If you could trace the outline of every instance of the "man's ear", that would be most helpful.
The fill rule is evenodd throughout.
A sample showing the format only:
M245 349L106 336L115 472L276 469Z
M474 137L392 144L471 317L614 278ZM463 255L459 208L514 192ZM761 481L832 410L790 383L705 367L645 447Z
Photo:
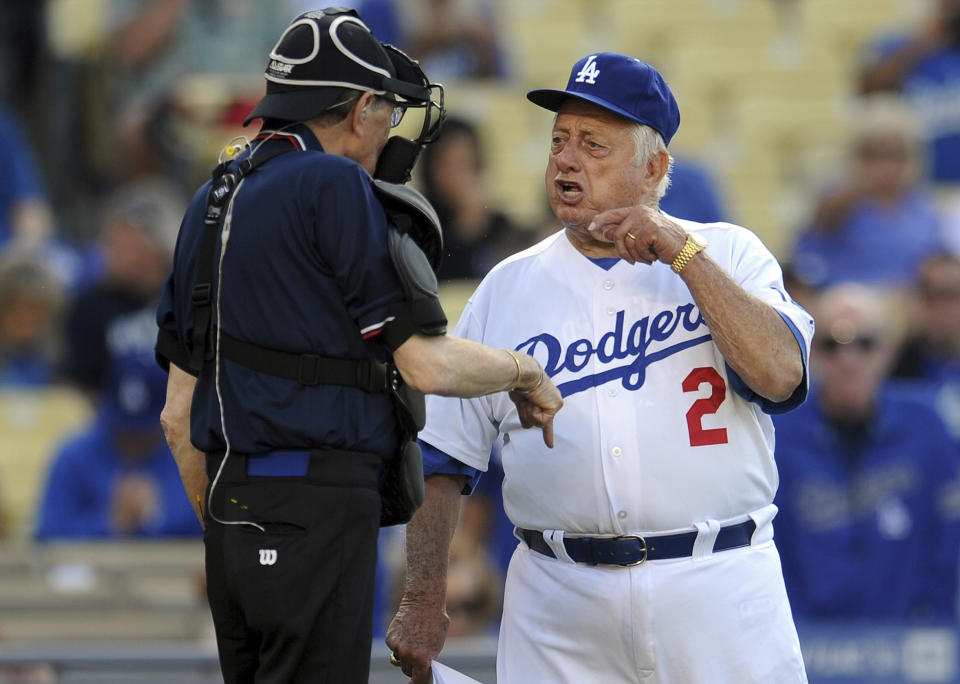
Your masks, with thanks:
M358 135L362 135L368 114L368 110L375 95L371 92L364 92L357 101L351 111L350 116L350 120L351 130Z
M659 150L647 161L647 176L646 180L650 183L650 187L656 187L660 182L669 169L669 153L664 150Z

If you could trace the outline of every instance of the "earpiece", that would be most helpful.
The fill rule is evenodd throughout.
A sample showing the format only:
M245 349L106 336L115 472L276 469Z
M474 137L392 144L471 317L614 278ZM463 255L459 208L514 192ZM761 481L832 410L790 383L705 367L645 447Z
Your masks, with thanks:
M368 109L364 108L361 113L361 120L364 121L366 120L367 116L367 110Z

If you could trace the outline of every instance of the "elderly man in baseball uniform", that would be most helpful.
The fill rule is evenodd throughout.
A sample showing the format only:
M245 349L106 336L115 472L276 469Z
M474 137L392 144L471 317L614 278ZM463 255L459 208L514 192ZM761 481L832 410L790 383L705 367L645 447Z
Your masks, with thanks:
M671 158L666 147L679 125L678 105L660 74L650 65L620 54L596 53L575 63L566 90L533 90L526 97L555 113L545 179L549 202L563 229L497 265L478 286L458 324L457 335L533 354L562 392L566 409L555 421L555 449L549 450L522 426L506 393L467 400L430 397L424 441L432 470L445 459L463 465L467 490L474 471L485 471L492 446L500 440L505 477L502 498L519 540L508 570L498 652L498 684L637 683L781 684L807 681L773 537L774 495L778 484L771 413L790 411L805 400L813 319L785 292L779 263L751 231L728 223L701 224L669 217L657 208L668 181ZM428 681L428 663L441 649L445 625L441 584L446 560L442 516L455 520L458 500L430 500L408 528L408 579L400 609L386 640L414 682Z

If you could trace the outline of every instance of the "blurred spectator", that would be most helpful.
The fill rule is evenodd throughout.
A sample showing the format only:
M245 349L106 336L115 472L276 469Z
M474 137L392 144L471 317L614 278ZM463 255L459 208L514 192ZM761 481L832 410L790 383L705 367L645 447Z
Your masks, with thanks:
M54 382L60 341L59 319L63 301L62 287L52 273L39 261L18 251L8 251L0 257L0 387L39 387Z
M500 575L505 578L510 560L518 544L518 540L514 535L514 526L507 516L503 504L502 488L504 476L499 443L492 450L487 471L483 473L471 494L463 499L460 523L455 534L462 545L471 544L483 550L490 558Z
M944 252L929 256L922 264L913 290L909 313L911 317L907 336L893 371L894 376L905 379L932 382L935 405L956 440L960 443L960 256Z
M102 262L102 271L98 280L74 298L66 314L64 377L85 391L97 392L106 373L107 355L106 341L111 325L115 318L151 305L158 297L171 268L172 253L184 208L184 201L167 182L157 179L135 181L117 189L107 204L99 238L98 249Z
M824 291L813 310L818 324L811 359L811 388L808 402L792 413L775 416L780 486L774 503L779 507L775 532L792 609L797 620L890 621L954 621L960 529L960 497L958 493L957 448L935 410L894 383L886 381L897 340L895 320L881 292L858 284L845 284Z
M706 167L693 159L676 157L670 173L670 183L666 193L660 202L660 209L671 216L705 223L718 222L728 220L720 193L712 176Z
M10 242L17 242L27 247L33 247L48 239L52 226L52 216L45 198L36 163L25 132L11 113L0 109L0 154L2 158L0 165L0 232L0 246L6 247Z
M257 0L115 0L110 4L109 65L114 71L114 128L125 175L135 177L162 172L180 173L191 160L184 157L190 154L193 145L180 145L170 118L182 108L196 108L200 118L229 115L238 123L245 117L262 93L262 81L250 79L250 74L260 74L266 66L262 56L268 53L294 14L290 3L274 3ZM188 90L187 75L193 81L206 77L207 83L197 90ZM210 125L210 120L193 120L192 126Z
M811 311L819 291L816 285L805 278L802 274L798 272L792 262L785 262L782 267L782 272L784 285L791 298L806 310Z
M867 48L860 77L860 92L866 94L882 91L901 92L911 104L920 122L920 128L927 141L930 166L928 176L938 183L960 183L960 100L960 0L931 0L932 10L926 24L908 32L903 31L877 38Z
M447 573L446 610L451 620L447 637L452 638L487 635L497 630L501 613L504 576L500 574L484 548L461 543L455 538L451 545L449 564Z
M46 198L34 155L25 132L12 114L0 106L0 251L15 249L33 254L51 268L61 283L70 288L79 286L86 276L87 266L75 248L55 236L53 212Z
M497 42L498 33L494 18L494 5L488 0L403 0L401 16L405 41L403 47L411 57L418 60L433 82L443 82L475 78L496 78L504 75L503 58Z
M184 491L177 466L161 432L159 417L166 396L166 375L154 361L153 346L156 330L151 309L117 321L109 346L111 355L106 386L100 395L93 421L78 434L67 440L52 460L37 518L36 537L40 540L73 538L154 537L193 536L202 532L193 508Z
M513 224L506 214L491 207L484 174L483 145L476 126L466 120L450 117L444 122L439 139L425 148L418 166L424 194L436 210L443 228L444 253L439 272L440 280L463 279L480 279L499 261L527 244L528 236Z
M799 235L792 256L793 265L799 275L814 285L825 286L845 281L906 286L914 279L919 261L942 245L942 228L936 201L921 186L921 153L916 122L909 110L897 96L879 95L861 101L854 118L854 130L850 144L851 164L840 185L819 198L810 226Z

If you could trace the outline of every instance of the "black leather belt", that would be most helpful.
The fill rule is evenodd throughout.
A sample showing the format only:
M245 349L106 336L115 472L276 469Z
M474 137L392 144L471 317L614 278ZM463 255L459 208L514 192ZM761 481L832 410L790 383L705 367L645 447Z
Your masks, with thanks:
M627 566L638 565L647 560L659 560L691 557L698 532L694 531L683 533L650 537L631 535L605 538L595 537L565 537L562 542L570 558L576 562L592 565L614 565ZM713 545L714 552L749 546L757 525L752 519L745 522L721 528ZM518 528L519 535L531 549L543 555L556 558L555 554L543 537L541 532Z

